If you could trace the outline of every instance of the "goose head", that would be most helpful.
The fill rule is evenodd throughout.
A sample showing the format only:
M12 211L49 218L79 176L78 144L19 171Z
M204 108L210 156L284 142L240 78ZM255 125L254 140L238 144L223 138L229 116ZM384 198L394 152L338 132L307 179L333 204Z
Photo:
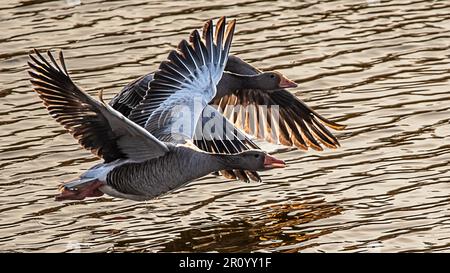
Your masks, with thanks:
M269 72L264 72L258 75L257 77L258 85L265 89L270 89L275 90L280 89L297 87L297 84L282 74L276 71L271 71Z
M254 171L260 171L269 170L275 168L283 168L286 166L285 162L267 154L266 152L258 150L249 150L233 155L232 157L228 157L225 163L230 167L234 169L238 169Z

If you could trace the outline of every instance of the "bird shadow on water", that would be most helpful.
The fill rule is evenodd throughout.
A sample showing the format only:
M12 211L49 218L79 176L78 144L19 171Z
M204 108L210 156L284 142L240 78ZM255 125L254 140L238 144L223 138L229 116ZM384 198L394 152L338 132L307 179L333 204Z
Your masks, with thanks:
M293 246L331 232L332 230L323 229L315 230L310 227L301 227L318 220L328 218L339 214L343 211L343 207L320 200L307 203L302 202L276 205L266 207L261 210L257 216L227 221L181 231L179 237L163 245L160 251L165 252L206 252L210 251L219 252L241 252L262 251L297 252L303 248L300 246Z

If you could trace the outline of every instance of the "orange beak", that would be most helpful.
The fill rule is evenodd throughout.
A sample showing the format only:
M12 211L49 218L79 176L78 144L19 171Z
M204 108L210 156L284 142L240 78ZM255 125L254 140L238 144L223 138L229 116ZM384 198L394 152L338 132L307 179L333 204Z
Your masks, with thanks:
M285 161L277 159L274 157L267 155L266 154L264 161L264 167L267 169L278 168L282 168L286 167Z
M286 77L285 76L281 76L281 79L279 85L280 88L290 88L297 87L297 85L294 81L290 80Z

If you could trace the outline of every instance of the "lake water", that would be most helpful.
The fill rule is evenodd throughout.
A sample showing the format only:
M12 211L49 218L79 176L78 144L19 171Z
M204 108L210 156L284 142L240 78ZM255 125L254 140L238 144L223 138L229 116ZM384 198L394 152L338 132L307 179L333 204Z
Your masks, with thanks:
M371 1L362 0L316 1L154 1L140 0L124 1L88 0L76 1L14 0L0 2L0 173L0 251L53 252L145 251L292 252L325 252L450 251L450 3L446 1L419 0ZM195 181L173 193L152 201L136 202L108 197L63 203L54 201L59 183L73 178L97 162L91 154L80 147L65 130L50 117L37 96L31 89L26 71L27 54L31 48L64 50L68 68L75 82L94 96L102 88L108 100L128 82L157 68L170 49L205 21L224 15L238 19L232 52L263 70L276 69L300 84L292 92L326 117L348 126L346 130L336 133L343 147L322 152L287 149L261 144L289 164L288 168L262 173L263 183L246 183L210 176Z

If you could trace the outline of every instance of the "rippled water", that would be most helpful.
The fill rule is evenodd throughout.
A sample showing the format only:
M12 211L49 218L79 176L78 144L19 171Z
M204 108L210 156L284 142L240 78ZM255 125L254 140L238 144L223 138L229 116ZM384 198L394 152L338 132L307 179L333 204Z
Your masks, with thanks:
M0 156L0 251L151 251L245 251L310 252L333 251L369 252L400 251L450 251L450 245L450 124L450 3L446 1L418 0L372 1L360 0L317 1L207 1L166 2L141 0L126 1L82 0L80 5L68 5L77 1L52 0L15 0L0 2ZM51 118L30 86L26 72L27 54L32 47L43 49L64 49L68 67L75 81L93 95L102 88L109 99L132 79L155 69L171 48L207 19L223 15L236 18L238 22L232 52L263 69L277 69L300 84L293 92L325 116L349 126L346 131L336 133L343 147L337 150L320 152L279 149L276 156L287 161L290 168L263 173L263 183L243 183L210 176L193 182L173 193L156 200L141 203L107 197L76 202L58 203L53 200L60 182L74 177L94 164L95 158L85 151Z

